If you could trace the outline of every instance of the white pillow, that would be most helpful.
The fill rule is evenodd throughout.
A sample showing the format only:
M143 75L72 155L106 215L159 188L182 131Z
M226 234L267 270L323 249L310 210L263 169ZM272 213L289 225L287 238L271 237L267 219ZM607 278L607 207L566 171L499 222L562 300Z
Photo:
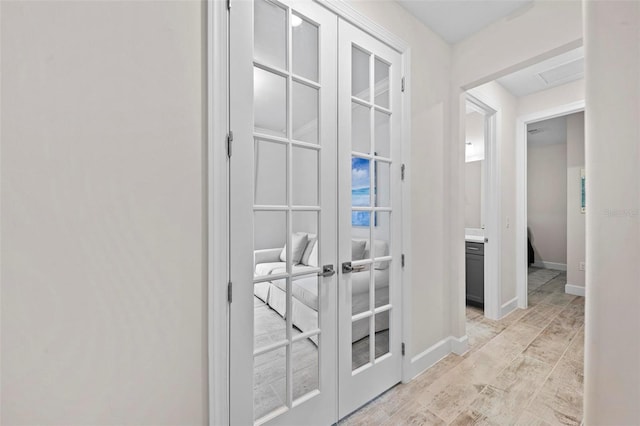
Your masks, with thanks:
M317 267L318 267L318 248L317 239L316 242L313 246L312 250L310 254L308 262L308 266Z
M364 259L364 255L366 243L368 241L364 240L352 240L352 260L360 260Z
M310 266L309 263L310 258L311 254L314 249L314 248L317 243L317 239L315 235L309 233L308 238L308 242L302 256L301 261L302 264Z
M381 257L389 255L387 242L382 240L374 240L374 257ZM389 261L378 261L374 263L374 268L378 270L383 270L389 268Z
M307 245L308 239L307 234L293 234L292 237L292 247L291 251L292 257L292 264L294 265L299 264L305 249ZM286 243L280 254L280 260L284 262L286 259L286 254L287 246Z

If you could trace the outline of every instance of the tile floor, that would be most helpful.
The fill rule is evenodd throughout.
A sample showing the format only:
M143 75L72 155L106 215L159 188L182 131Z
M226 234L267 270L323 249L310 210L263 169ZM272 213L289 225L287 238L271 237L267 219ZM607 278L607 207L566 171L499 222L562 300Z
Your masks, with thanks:
M470 349L462 356L451 354L409 383L396 386L341 422L340 425L574 425L581 424L582 414L584 339L584 298L565 294L566 273L560 273L545 283L529 288L529 309L516 311L499 321L488 320L476 308L467 308L467 331ZM538 272L534 268L529 274Z

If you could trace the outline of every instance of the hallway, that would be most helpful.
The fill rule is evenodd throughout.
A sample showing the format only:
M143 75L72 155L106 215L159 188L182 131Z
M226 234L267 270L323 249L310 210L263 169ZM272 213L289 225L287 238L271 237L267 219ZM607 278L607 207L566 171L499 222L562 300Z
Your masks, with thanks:
M529 309L516 311L499 321L485 319L479 309L467 307L467 330L470 350L462 356L450 354L410 383L398 385L343 421L341 425L371 425L375 424L396 425L470 425L474 424L491 425L579 425L582 419L584 338L584 298L563 293L567 274L563 272L529 291Z

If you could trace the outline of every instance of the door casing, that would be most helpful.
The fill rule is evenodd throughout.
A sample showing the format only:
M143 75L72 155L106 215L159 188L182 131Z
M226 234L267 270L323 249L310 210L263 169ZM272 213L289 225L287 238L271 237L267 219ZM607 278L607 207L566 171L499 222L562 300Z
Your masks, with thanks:
M207 323L208 351L207 358L209 375L208 380L208 418L210 424L229 424L230 401L229 396L229 303L227 299L227 284L229 280L229 233L228 214L230 207L228 196L230 187L226 143L231 127L229 121L229 93L230 63L228 43L232 30L229 26L229 12L237 0L222 1L208 0L206 4L207 34L208 47L207 52L207 134L206 183L206 206L207 234L205 254L207 259ZM351 23L399 52L402 57L402 72L405 84L404 95L402 99L402 142L403 162L407 171L402 187L402 212L404 224L411 224L411 117L409 113L411 105L411 49L408 43L356 10L344 0L314 0L343 19ZM403 284L402 303L402 332L406 355L403 359L402 382L409 382L414 376L411 360L412 347L411 334L411 287ZM403 226L402 236L406 266L402 272L402 283L411 283L412 272L411 233L411 226Z

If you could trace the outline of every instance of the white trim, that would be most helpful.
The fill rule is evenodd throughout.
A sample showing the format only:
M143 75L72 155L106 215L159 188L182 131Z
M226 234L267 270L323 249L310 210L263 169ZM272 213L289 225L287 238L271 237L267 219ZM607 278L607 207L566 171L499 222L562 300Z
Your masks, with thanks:
M502 290L500 269L501 258L500 254L502 246L500 221L501 203L500 189L501 185L500 152L498 148L497 131L497 123L498 109L494 105L499 103L486 98L481 94L466 92L466 101L472 103L475 108L482 111L485 115L485 162L483 183L485 198L483 209L483 219L485 226L484 234L486 242L484 248L484 316L495 321L501 317L500 303Z
M457 355L462 355L468 351L469 349L468 337L469 336L465 335L459 338L451 336L449 338L451 345L451 352Z
M466 335L460 338L457 338L453 336L446 337L419 354L411 358L410 359L410 371L408 371L411 380L415 378L426 371L452 352L458 355L463 355L468 349L468 338Z
M411 205L411 110L411 49L407 47L401 56L403 71L403 75L405 79L405 90L402 94L402 134L401 159L406 168L404 180L401 184L402 210L402 250L405 256L405 266L402 270L402 340L405 344L405 350L410 351L412 344L411 340L412 334L412 293L411 289L412 277L412 252ZM411 368L409 357L404 356L402 366L402 381L406 384L411 378L409 373Z
M207 0L207 22L208 62L207 71L208 93L208 182L207 194L208 248L207 260L208 276L208 304L209 424L229 424L228 333L228 306L226 302L226 285L219 285L228 281L228 169L223 141L228 130L227 61L227 11L225 1ZM403 161L410 171L411 135L411 90L411 51L409 43L393 34L356 10L344 0L314 0L334 13L402 54L403 70L406 90L403 94L402 147ZM409 285L402 285L402 335L408 351L411 346L411 290ZM411 283L411 230L408 225L402 230L403 248L408 266L403 269L403 283ZM405 175L402 192L403 222L410 223L411 201L411 181L410 172ZM403 365L403 382L408 377L412 379L410 358L406 356Z
M380 41L402 54L406 52L410 46L406 41L392 33L382 26L359 12L344 0L314 0L333 12L339 17L350 23Z
M568 294L585 297L585 287L583 286L577 286L569 284L565 284L565 293Z
M537 261L539 262L535 262L531 265L534 267L548 269L563 271L567 271L567 266L566 264L551 262L541 261Z
M500 318L503 318L518 308L518 298L517 296L512 299L506 303L502 304L501 309Z
M206 75L207 83L207 147L206 182L205 189L206 209L207 244L205 252L207 269L208 343L208 424L229 424L228 325L228 305L226 301L226 286L221 284L228 282L228 226L227 222L228 176L228 168L224 143L228 129L227 22L227 11L224 2L209 0L206 4L208 58Z
M527 232L527 137L527 125L534 122L566 115L585 110L585 100L574 102L518 117L516 124L516 219L516 281L518 301L518 307L526 309L528 305L527 297L528 263Z

